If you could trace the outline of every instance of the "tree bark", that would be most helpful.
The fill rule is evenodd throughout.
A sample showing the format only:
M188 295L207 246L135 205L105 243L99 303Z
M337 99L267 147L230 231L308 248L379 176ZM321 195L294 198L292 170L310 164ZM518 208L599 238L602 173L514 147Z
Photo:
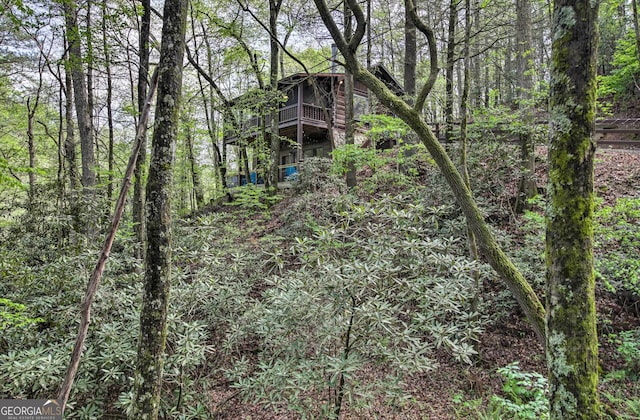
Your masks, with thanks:
M70 194L68 195L69 209L73 223L73 230L77 233L80 229L80 207L78 201L78 183L79 185L76 157L76 144L74 131L73 108L73 88L71 74L67 60L65 71L65 81L64 85L65 93L65 129L64 152L69 183Z
M349 69L345 68L344 81L345 122L345 145L355 145L354 113L354 79ZM348 43L351 38L353 30L352 25L352 13L346 1L344 3L344 36ZM357 184L355 163L350 160L347 165L346 179L346 183L349 188L354 188Z
M476 40L473 45L472 71L472 76L471 78L473 82L472 97L472 102L475 108L481 108L484 104L482 97L482 81L481 64L483 57L480 55L478 43ZM474 0L473 5L473 17L476 27L480 27L481 8L478 0Z
M151 160L146 192L147 202L147 246L142 307L140 315L140 333L134 387L134 400L131 419L158 419L167 328L167 315L171 270L171 220L170 203L174 153L177 135L182 83L182 75L188 0L165 0L163 14L164 18L158 71L159 75Z
M456 41L455 39L457 16L458 0L450 0L449 9L449 14L447 40L447 46L445 70L445 137L447 144L453 140L453 79Z
M424 120L419 109L412 107L392 92L370 72L362 67L356 58L355 53L364 33L364 15L355 0L347 0L351 9L355 14L358 23L353 38L349 43L345 40L333 18L325 0L314 0L322 19L345 59L345 63L352 73L374 93L384 105L411 127L425 145L453 192L477 240L481 255L485 257L494 270L500 275L526 315L534 331L543 345L545 341L545 332L544 328L545 310L531 287L498 245L488 225L485 221L470 191L448 155Z
M147 137L145 129L142 139L142 146L140 149L134 173L134 188L132 206L132 214L137 244L135 253L138 259L143 260L145 249L145 206L144 183L144 170L146 163L146 157ZM150 47L149 48L151 11L150 0L141 0L142 10L143 11L140 24L139 47L139 58L137 90L138 100L138 113L144 108L144 101L147 95Z
M280 49L277 38L277 32L278 17L283 0L269 0L269 21L270 43L270 71L269 100L272 109L271 113L271 125L268 137L270 150L269 168L265 186L269 194L274 194L277 192L279 173L280 137L279 134L279 109L280 105L279 101L275 100L275 95L278 90L278 74Z
M464 59L463 74L463 91L461 97L460 113L461 115L460 132L461 154L461 168L463 179L468 189L471 191L471 183L468 168L467 154L468 144L468 109L470 86L470 45L472 24L471 17L471 0L465 0L464 4L465 16L465 28L463 46L463 55ZM480 289L480 271L473 269L472 274L474 285L470 306L470 310L476 321L479 317ZM467 222L467 244L471 261L479 261L478 246L471 226ZM476 350L478 349L477 340L474 340L474 346Z
M28 177L29 181L28 204L29 209L33 209L35 197L36 171L36 154L35 141L33 127L39 101L40 89L39 88L33 104L32 104L30 96L27 100L27 140L29 159L29 172ZM42 74L40 74L40 82L42 79Z
M416 92L416 66L417 50L416 27L412 17L411 6L407 0L405 0L405 24L404 28L405 48L404 73L404 81L403 81L405 93L412 103L413 103Z
M195 196L195 203L197 209L201 209L204 205L204 194L202 186L200 179L200 174L194 153L194 149L192 131L190 128L187 128L186 138L185 138L187 149L187 157L189 162L190 168L192 185L193 189L193 196Z
M367 0L366 7L366 18L367 34L366 57L366 69L370 69L372 65L372 35L371 28L372 6L372 0Z
M595 145L593 138L596 108L596 74L598 37L597 28L598 2L586 0L557 0L554 4L552 35L552 52L550 94L550 125L548 202L546 216L546 240L547 358L550 394L550 419L600 419L601 413L597 389L598 377L598 348L596 324L594 268L593 263L593 223L594 193L593 188Z
M94 68L93 32L92 23L92 8L93 0L87 0L86 6L87 10L86 19L86 54L87 70L86 74L87 86L87 112L89 116L90 128L92 135L92 141L94 141L94 107L95 109L94 100L94 78L93 74ZM93 146L97 154L98 151L98 147L96 142Z
M106 0L103 0L101 6L102 22L103 48L107 86L107 100L106 104L107 112L108 136L108 146L107 155L108 173L107 196L108 203L112 201L114 176L113 174L114 168L114 131L113 118L112 101L113 91L112 87L111 58L110 50L106 27L107 15L106 9L107 7Z
M636 51L636 57L640 62L640 27L638 19L637 0L631 0L632 6L632 15L634 31L635 35Z
M518 135L520 147L521 173L515 209L517 213L521 213L530 208L529 200L537 194L537 188L535 180L535 156L534 152L535 140L532 133L534 125L531 102L533 85L533 77L531 73L532 45L532 37L531 4L530 0L516 0L516 29L516 65L517 69L516 74L517 85L516 90L516 104L520 112L521 119L523 123Z
M80 34L77 19L77 13L75 2L70 0L62 0L65 17L67 42L68 42L69 58L69 64L73 85L74 99L80 137L82 172L82 176L81 180L84 192L87 197L92 191L95 185L95 174L94 170L95 163L93 138L91 118L89 113L88 102L88 94L85 76L83 69L83 60L80 42Z

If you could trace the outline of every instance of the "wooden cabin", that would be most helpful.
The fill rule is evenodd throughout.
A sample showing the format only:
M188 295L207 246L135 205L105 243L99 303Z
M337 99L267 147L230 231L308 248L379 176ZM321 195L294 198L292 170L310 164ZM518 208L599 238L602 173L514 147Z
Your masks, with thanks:
M279 104L279 135L289 140L282 141L279 159L280 171L279 181L283 181L297 172L298 164L308 157L329 157L333 149L345 143L345 116L344 73L317 73L313 74L297 73L282 79L278 83L278 90L284 94L285 100ZM225 132L224 142L230 146L239 144L242 138L244 144L250 144L261 135L261 127L263 120L266 127L271 125L270 117L255 116L258 112L245 110L251 109L251 99L243 96L236 99L233 103L244 103L241 107L244 111L238 111L235 118L242 123L239 130ZM370 101L368 88L360 82L354 81L354 118L357 122L361 115L370 113ZM375 75L383 81L395 92L402 92L402 88L383 66L377 66L373 69ZM360 127L356 132L356 145L365 143L364 127Z

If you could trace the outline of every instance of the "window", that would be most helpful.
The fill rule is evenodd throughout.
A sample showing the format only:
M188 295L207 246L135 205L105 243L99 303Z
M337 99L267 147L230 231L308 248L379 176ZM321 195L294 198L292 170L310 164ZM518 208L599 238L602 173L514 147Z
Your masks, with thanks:
M304 150L304 158L319 157L324 157L324 148L322 147L314 147L316 148L312 148Z

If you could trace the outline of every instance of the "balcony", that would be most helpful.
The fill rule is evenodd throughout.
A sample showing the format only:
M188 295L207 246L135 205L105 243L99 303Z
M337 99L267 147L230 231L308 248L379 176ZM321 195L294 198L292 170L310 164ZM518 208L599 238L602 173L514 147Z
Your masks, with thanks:
M301 110L298 103L280 108L279 113L279 130L290 127L296 126L299 122L304 125L309 125L320 128L327 128L326 111L323 107L313 104L303 102ZM242 137L249 139L258 135L260 128L262 117L252 116L244 120L241 127ZM229 144L233 144L238 138L238 133L229 130L225 132L224 139ZM266 115L265 122L267 128L271 126L271 115Z

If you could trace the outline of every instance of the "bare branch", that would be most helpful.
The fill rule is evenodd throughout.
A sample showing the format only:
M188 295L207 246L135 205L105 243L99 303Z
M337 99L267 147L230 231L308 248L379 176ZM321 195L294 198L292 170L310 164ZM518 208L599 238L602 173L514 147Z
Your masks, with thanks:
M437 47L433 30L424 23L417 13L414 0L407 0L408 10L410 17L413 21L417 29L424 34L428 42L430 63L430 70L429 77L427 81L420 90L414 107L418 112L422 111L426 99L436 82L439 69L438 70Z
M306 74L310 74L305 64L292 54L280 40L275 36L271 32L267 25L258 18L248 6L247 4L243 4L241 0L237 0L242 10L250 14L251 17L267 32L269 36L272 40L276 41L279 47L282 51L299 65L300 65Z

